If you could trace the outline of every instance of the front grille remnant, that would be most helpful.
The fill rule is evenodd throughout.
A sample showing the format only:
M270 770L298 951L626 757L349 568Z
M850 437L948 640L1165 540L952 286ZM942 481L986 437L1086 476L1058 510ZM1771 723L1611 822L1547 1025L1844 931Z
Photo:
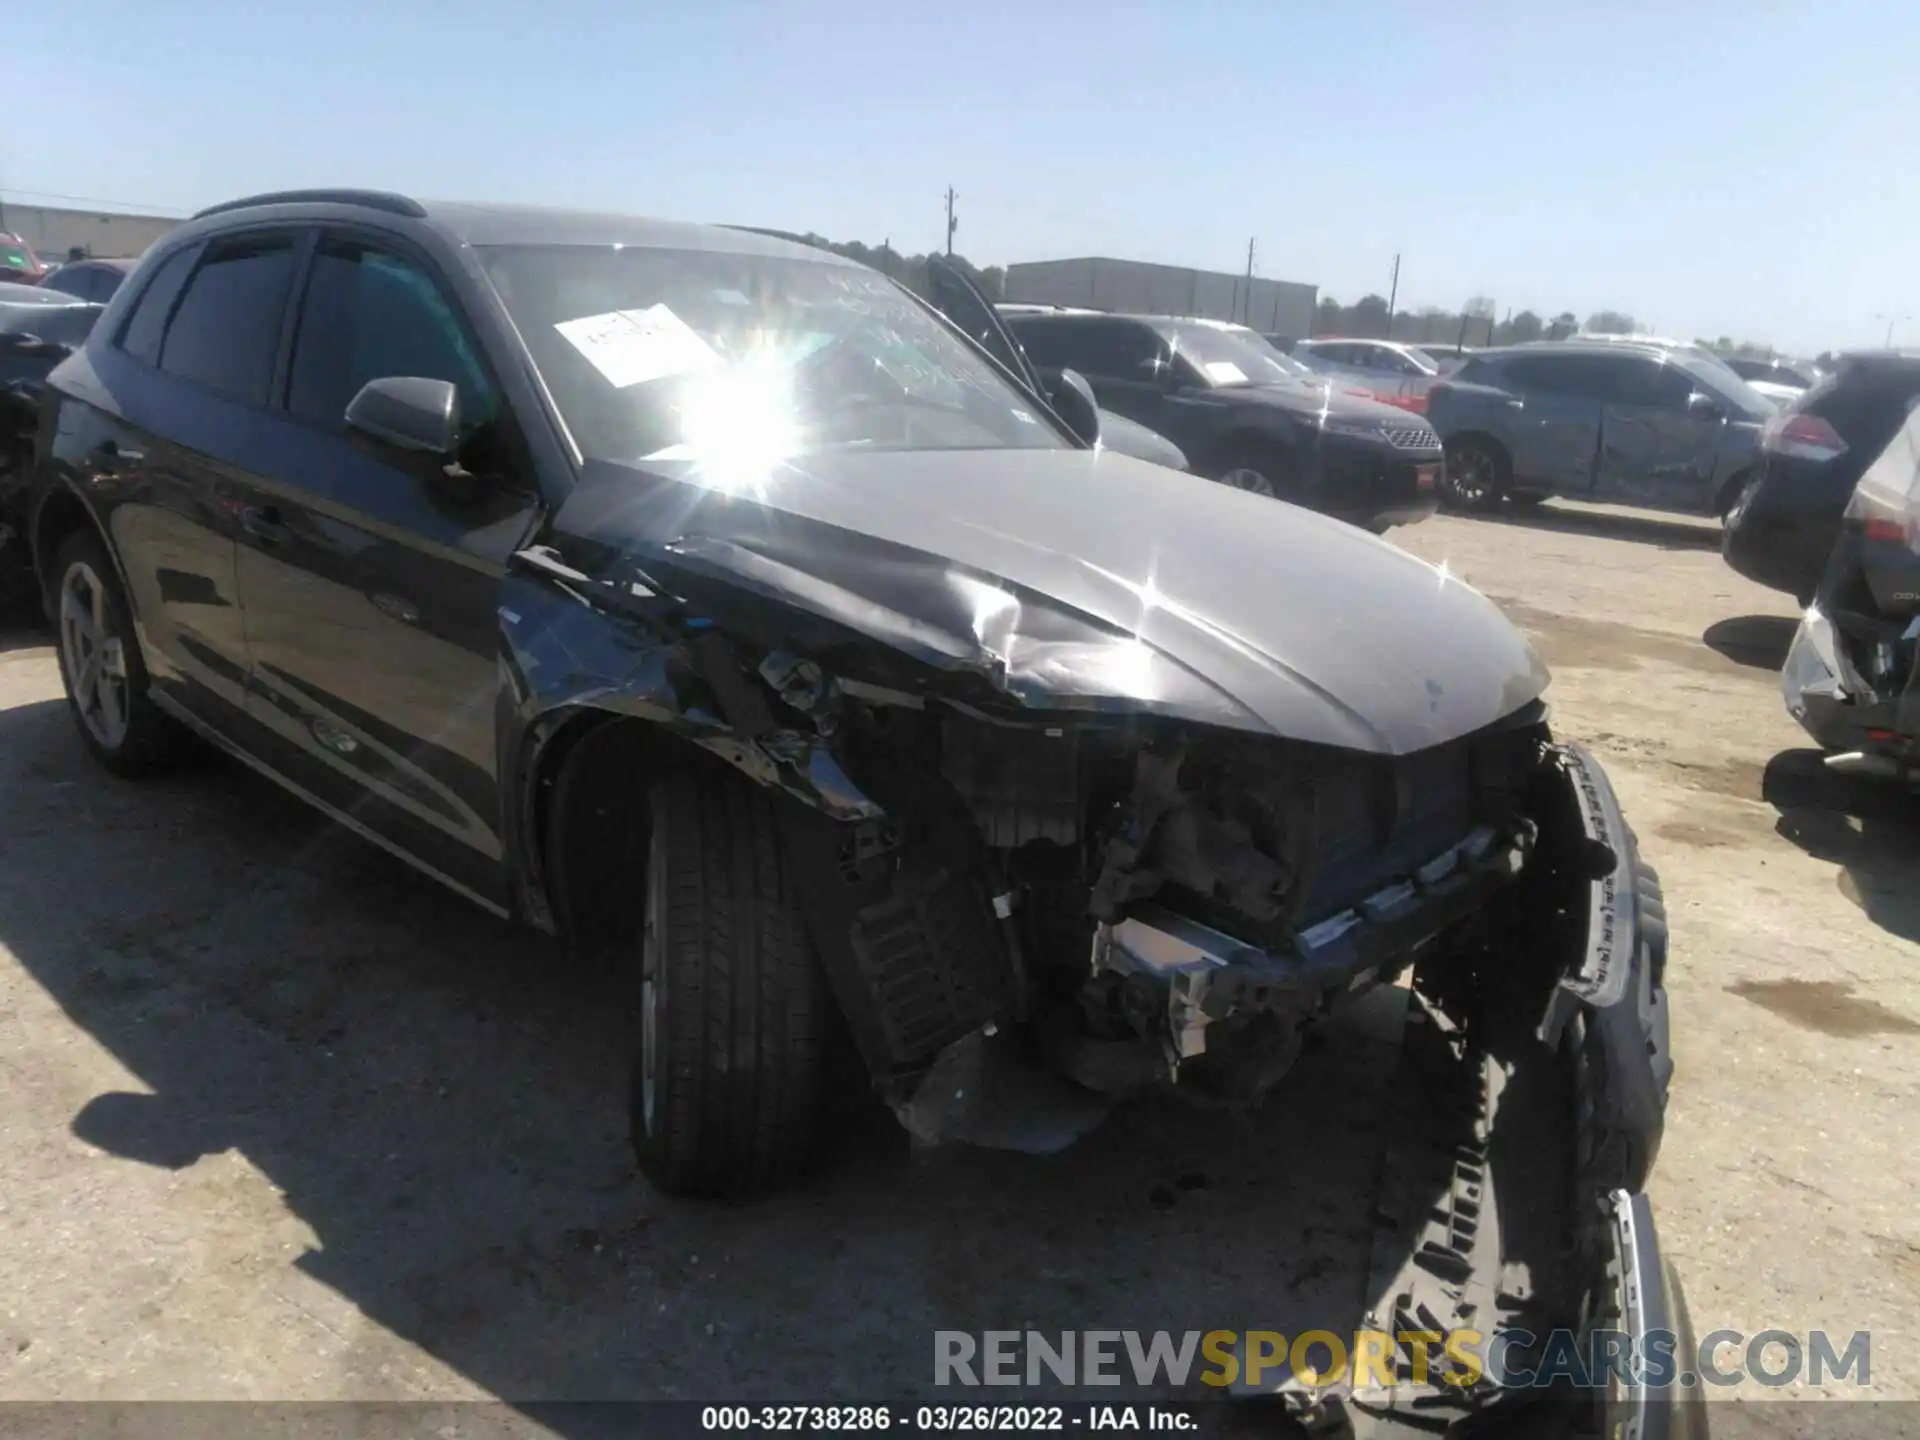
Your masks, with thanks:
M1383 427L1382 433L1389 442L1397 448L1423 450L1439 450L1441 446L1436 432L1427 425Z

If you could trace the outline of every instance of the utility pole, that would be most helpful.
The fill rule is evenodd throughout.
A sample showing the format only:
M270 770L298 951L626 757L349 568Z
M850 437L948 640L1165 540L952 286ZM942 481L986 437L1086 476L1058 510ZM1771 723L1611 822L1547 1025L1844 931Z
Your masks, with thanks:
M882 252L882 265L883 271L890 279L892 271L892 255L890 237L885 237L883 241Z
M1389 307L1386 338L1390 340L1392 336L1395 310L1397 302L1397 286L1401 257L1397 252L1394 258L1390 288Z
M957 227L957 219L954 212L954 205L958 195L950 185L945 193L946 211L946 254L950 258L953 252L953 237Z
M1249 237L1245 286L1245 296L1243 302L1243 323L1249 322L1251 313L1251 284L1255 257L1256 237Z

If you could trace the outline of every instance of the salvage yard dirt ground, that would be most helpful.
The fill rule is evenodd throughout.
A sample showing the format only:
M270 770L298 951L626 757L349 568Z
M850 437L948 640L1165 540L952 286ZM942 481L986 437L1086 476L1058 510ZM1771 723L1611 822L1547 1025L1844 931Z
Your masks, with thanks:
M624 1132L624 1019L615 980L485 916L224 761L148 786L111 781L80 750L45 633L10 623L0 645L0 1398L894 1399L928 1391L936 1328L1352 1328L1367 1264L1367 1196L1391 1122L1391 1024L1371 1004L1315 1049L1252 1124L1162 1103L1122 1112L1074 1150L1045 1161L975 1151L913 1156L889 1118L853 1102L834 1118L820 1166L792 1192L746 1206L664 1202L636 1179ZM1713 525L1555 505L1521 521L1439 518L1395 538L1502 602L1552 666L1555 730L1598 751L1666 887L1673 940L1668 978L1678 1072L1652 1196L1697 1329L1871 1331L1874 1394L1920 1400L1920 802L1827 776L1782 708L1776 673L1792 631L1791 604L1725 569Z

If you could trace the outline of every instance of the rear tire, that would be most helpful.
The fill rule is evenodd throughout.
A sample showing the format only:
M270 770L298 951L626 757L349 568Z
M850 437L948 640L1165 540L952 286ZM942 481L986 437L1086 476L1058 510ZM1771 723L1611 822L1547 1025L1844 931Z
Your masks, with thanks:
M829 1008L767 796L728 773L681 773L657 781L650 791L646 897L638 980L640 1034L630 1093L631 1136L638 1162L655 1187L675 1195L714 1197L765 1190L788 1176L807 1154L820 1091Z
M167 769L176 759L188 740L187 733L154 704L131 612L107 549L91 531L74 532L58 547L53 564L54 619L59 663L69 705L84 745L107 770L124 778L135 778Z
M1470 435L1448 445L1441 497L1452 509L1483 513L1496 509L1507 494L1511 483L1511 463L1506 451L1496 441Z

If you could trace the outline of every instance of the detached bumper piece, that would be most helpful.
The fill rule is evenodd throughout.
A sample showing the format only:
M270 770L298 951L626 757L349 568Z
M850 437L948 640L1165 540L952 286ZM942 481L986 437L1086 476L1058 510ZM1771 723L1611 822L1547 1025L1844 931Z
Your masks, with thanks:
M1540 832L1509 932L1462 975L1445 956L1434 975L1416 971L1395 1079L1363 1329L1391 1337L1384 1364L1391 1381L1353 1371L1337 1386L1310 1386L1290 1378L1271 1388L1315 1435L1681 1436L1694 1418L1679 1390L1638 1384L1629 1377L1584 1388L1531 1384L1550 1336L1563 1331L1586 1357L1613 1348L1644 1355L1648 1336L1673 1334L1683 1354L1693 1343L1678 1286L1660 1255L1650 1204L1641 1189L1658 1148L1670 1075L1664 990L1665 924L1658 879L1641 861L1604 772L1582 748L1550 750L1534 802ZM1442 1336L1477 1331L1478 1372L1444 1352ZM1544 1013L1514 1004L1545 980Z

